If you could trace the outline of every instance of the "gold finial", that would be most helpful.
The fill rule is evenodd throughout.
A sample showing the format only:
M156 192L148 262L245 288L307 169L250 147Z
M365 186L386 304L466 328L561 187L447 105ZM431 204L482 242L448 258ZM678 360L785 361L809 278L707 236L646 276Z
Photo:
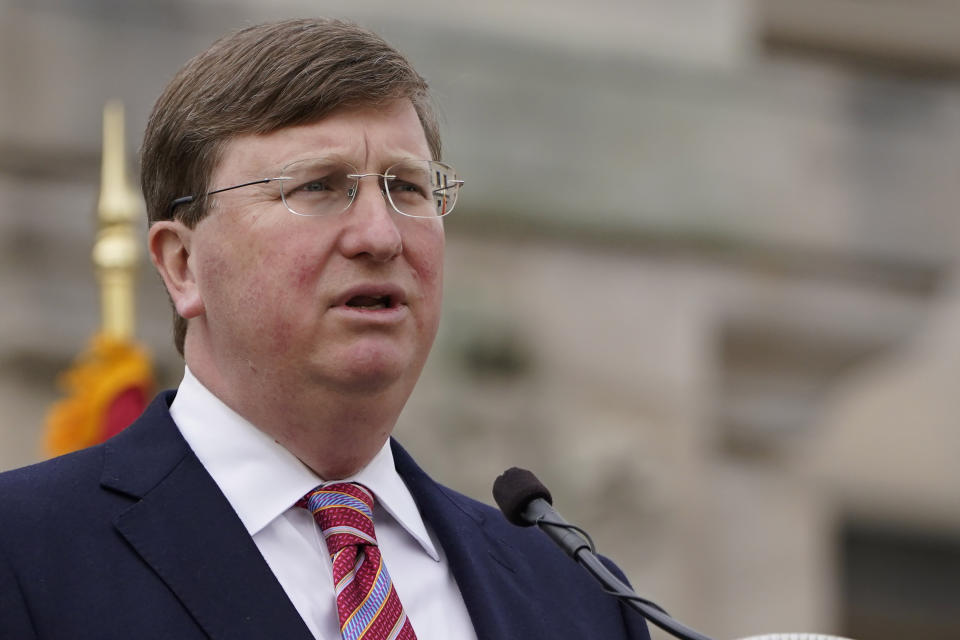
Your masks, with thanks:
M103 115L103 140L100 196L97 209L98 219L98 232L93 251L93 258L101 288L102 318L102 332L108 336L119 339L131 339L134 331L134 278L139 256L139 248L135 230L136 223L143 211L142 200L127 182L123 104L113 99L105 105Z

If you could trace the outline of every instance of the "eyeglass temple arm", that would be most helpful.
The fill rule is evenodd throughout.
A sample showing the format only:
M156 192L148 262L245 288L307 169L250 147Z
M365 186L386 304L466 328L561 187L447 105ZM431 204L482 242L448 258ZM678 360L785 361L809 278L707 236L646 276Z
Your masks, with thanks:
M205 194L207 196L235 189L258 184L263 184L278 180L288 180L288 177L276 177L272 178L266 178L232 186L210 191ZM172 211L180 205L190 203L196 200L196 196L183 196L172 201L170 210Z
M464 180L457 179L455 180L450 180L443 186L433 190L432 193L436 194L451 188L459 187L464 184Z

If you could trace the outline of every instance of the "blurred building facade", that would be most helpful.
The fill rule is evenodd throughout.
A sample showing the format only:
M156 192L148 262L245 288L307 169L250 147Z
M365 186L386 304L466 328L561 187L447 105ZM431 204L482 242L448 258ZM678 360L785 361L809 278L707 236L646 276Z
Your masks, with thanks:
M54 381L98 326L98 294L89 258L99 168L100 110L110 96L126 101L131 158L155 97L180 64L226 30L268 19L320 13L353 19L380 32L411 57L433 86L442 115L447 158L468 180L457 212L449 219L445 318L432 359L396 433L435 477L488 503L491 480L508 465L531 467L548 484L565 516L591 530L602 551L619 561L638 591L716 639L787 630L829 631L867 640L957 638L960 564L960 435L955 385L960 369L960 294L953 275L960 238L960 180L960 7L937 1L666 0L451 3L438 12L434 3L277 2L269 9L251 1L166 0L149 3L2 0L0 7L0 394L0 470L38 460L44 410L59 396ZM138 301L140 337L153 349L165 387L177 384L182 365L169 340L170 310L158 279L144 264Z

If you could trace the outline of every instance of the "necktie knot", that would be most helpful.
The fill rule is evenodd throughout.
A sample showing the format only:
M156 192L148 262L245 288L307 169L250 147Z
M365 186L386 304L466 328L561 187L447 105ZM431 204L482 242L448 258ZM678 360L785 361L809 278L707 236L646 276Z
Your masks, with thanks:
M348 546L377 545L373 524L373 514L374 498L369 490L357 483L333 483L319 486L305 496L306 507L310 510L321 529L330 555L334 556L342 549Z

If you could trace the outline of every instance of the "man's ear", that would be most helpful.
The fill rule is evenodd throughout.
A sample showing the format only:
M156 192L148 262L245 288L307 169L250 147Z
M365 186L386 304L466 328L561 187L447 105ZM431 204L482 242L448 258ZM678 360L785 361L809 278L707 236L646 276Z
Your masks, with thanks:
M154 223L149 230L148 239L148 248L152 262L162 278L178 314L187 320L200 315L204 312L204 304L192 266L191 255L191 243L194 231L179 221L164 220Z

